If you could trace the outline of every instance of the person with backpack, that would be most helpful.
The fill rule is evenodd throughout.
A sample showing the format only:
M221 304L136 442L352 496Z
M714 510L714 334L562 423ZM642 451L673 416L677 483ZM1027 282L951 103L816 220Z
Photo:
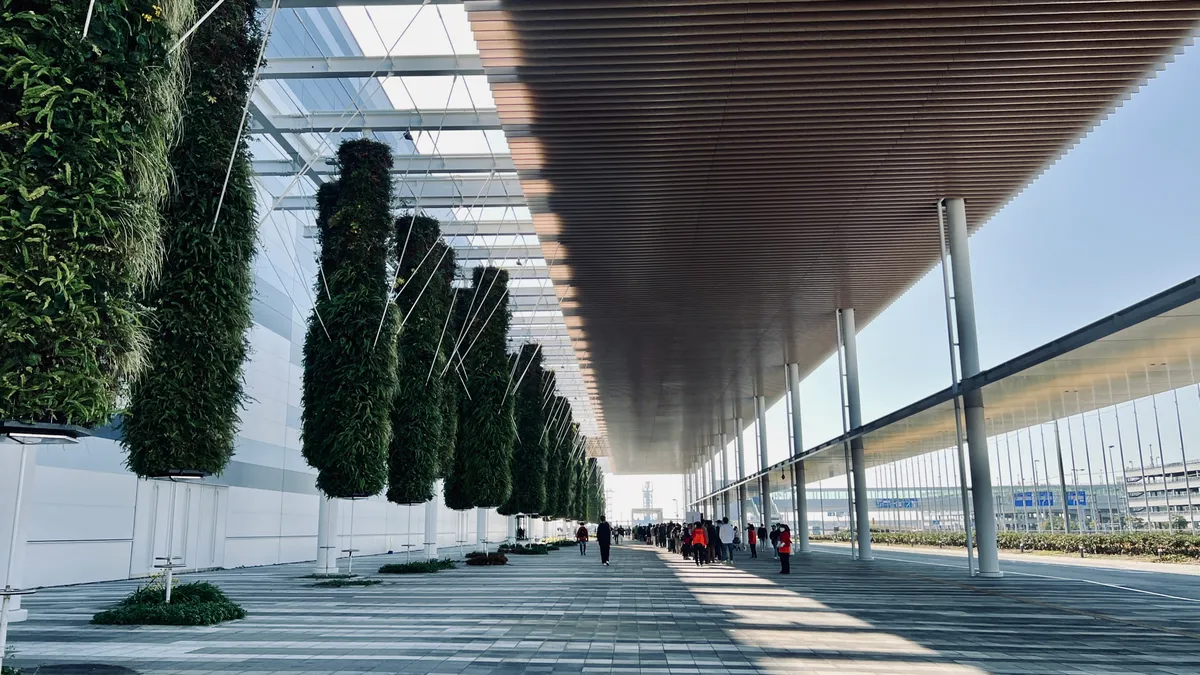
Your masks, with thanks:
M758 531L752 523L748 523L746 531L748 536L747 539L750 551L750 558L757 558Z
M576 538L580 549L581 555L586 555L586 547L589 536L585 523L581 523L576 533Z

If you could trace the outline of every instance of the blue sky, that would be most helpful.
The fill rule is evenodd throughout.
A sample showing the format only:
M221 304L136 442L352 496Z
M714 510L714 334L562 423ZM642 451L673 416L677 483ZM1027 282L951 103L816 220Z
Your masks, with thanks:
M1200 124L1195 123L1200 105L1200 47L1189 47L990 220L970 240L982 365L986 369L1200 273ZM864 422L876 418L950 384L940 269L935 269L859 333L859 352ZM826 362L805 380L801 388L806 447L840 434L836 363ZM768 423L770 460L777 461L788 453L782 411L774 411ZM641 477L609 477L619 511L625 508L626 494L640 502ZM670 509L680 490L678 477L655 478L659 504Z

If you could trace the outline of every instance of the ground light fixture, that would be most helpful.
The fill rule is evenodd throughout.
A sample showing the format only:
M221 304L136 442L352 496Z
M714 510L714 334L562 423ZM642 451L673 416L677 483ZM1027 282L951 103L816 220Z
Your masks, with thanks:
M17 477L17 484L6 568L5 584L0 601L0 668L2 668L7 642L7 632L12 598L31 594L35 591L14 588L12 584L16 558L15 554L18 541L20 510L25 488L25 474L29 459L28 446L77 444L80 438L91 435L88 429L79 426L48 423L28 423L5 420L0 422L0 444L20 446L21 455Z
M168 469L160 474L151 476L150 479L167 480L171 482L170 499L168 507L168 530L166 555L162 557L156 557L155 569L163 570L166 575L164 604L170 604L173 582L173 570L186 566L181 557L173 556L173 543L175 512L175 506L178 483L182 481L196 481L201 480L210 474L201 470L191 469Z

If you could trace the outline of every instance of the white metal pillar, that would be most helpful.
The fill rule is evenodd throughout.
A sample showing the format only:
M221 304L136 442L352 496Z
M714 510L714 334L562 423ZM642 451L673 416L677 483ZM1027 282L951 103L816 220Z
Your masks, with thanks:
M995 506L987 452L986 432L982 393L978 388L963 393L965 425L969 456L975 531L977 543L979 575L986 577L999 577ZM965 204L962 198L945 199L955 304L959 359L963 380L980 373L978 345L973 296Z
M760 473L768 467L766 412L765 396L755 396L755 407L759 439ZM769 476L764 472L761 476L760 498L762 506L762 518L768 523L771 519L771 508Z
M804 461L799 461L793 467L793 478L796 490L796 508L797 514L796 535L798 543L799 552L810 552L808 513L805 470ZM799 368L798 364L793 363L787 365L787 370L790 393L792 434L793 438L793 457L801 454L803 450L799 387L800 383Z
M744 423L743 418L737 416L734 420L734 428L736 436L735 443L736 474L739 481L745 478L747 474L746 470L744 441L742 432ZM743 530L748 522L747 487L744 483L738 486L739 516L743 525Z
M725 419L720 420L720 432L718 436L719 448L719 458L721 470L723 491L721 497L723 516L729 517L730 513L730 495L728 490L726 489L731 483L728 466L727 438L725 430Z
M439 507L442 501L443 480L436 480L434 490L433 497L425 506L425 522L423 539L424 551L427 559L435 559L438 555Z
M340 501L319 493L318 533L316 565L314 569L314 574L338 574L338 540L339 511Z
M38 451L35 445L2 444L0 448L0 589L8 588L18 590L23 589L28 535L32 518L34 485ZM12 595L8 603L8 622L13 623L27 620L27 610L21 608L22 595ZM18 483L23 483L22 489L18 490Z
M487 526L488 518L487 509L482 507L476 507L477 517L477 521L476 544L481 547L486 548L489 541L487 534Z
M851 442L851 460L853 476L853 485L859 554L859 560L872 560L871 545L869 505L868 500L864 445L861 437L856 437ZM841 324L846 376L846 399L850 431L861 427L861 408L857 361L855 314L853 309L841 309Z

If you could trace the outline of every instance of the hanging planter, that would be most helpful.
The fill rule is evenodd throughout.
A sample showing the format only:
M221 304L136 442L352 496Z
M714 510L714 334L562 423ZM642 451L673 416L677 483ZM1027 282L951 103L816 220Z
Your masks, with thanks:
M399 259L398 282L400 286L397 304L404 318L403 327L397 339L397 387L392 406L392 432L388 462L389 474L387 496L389 501L399 504L423 503L433 498L442 443L445 380L429 373L437 364L452 289L439 265L448 249L442 242L439 223L433 218L409 214L397 219L395 233Z
M510 465L516 433L513 417L514 399L507 396L509 364L506 348L510 317L507 301L508 272L502 269L478 267L473 270L473 287L469 292L473 299L465 310L459 355L462 359L467 389L459 398L459 420L457 434L455 469L446 481L456 483L446 489L460 491L476 507L497 507L504 503L511 491Z
M0 302L4 310L0 331L0 420L92 427L110 422L125 384L144 366L146 339L139 297L146 281L156 275L161 256L159 208L168 191L170 144L179 124L182 54L168 52L194 14L191 0L115 0L95 4L87 38L80 38L89 2L5 2L0 7L0 218Z
M515 417L518 439L515 444L511 463L512 493L499 512L504 515L541 513L546 504L547 442L543 432L545 425L545 414L542 408L543 359L540 345L526 343L513 359L514 363L512 370L513 383L509 397L515 399Z
M350 498L378 494L386 484L388 446L391 435L391 409L396 387L396 335L400 316L390 299L386 260L392 222L390 212L392 155L388 145L365 139L344 142L338 150L339 181L322 185L317 196L321 275L316 283L317 301L309 319L304 350L302 452L309 464L318 470L317 487L329 497Z
M554 420L552 416L556 379L553 371L543 370L539 388L538 404L544 417L543 430L539 434L546 449L545 489L546 495L542 508L539 513L544 516L550 516L557 513L558 450L552 431Z
M575 475L575 468L574 458L577 433L578 435L577 425L568 417L559 445L560 459L559 488L559 495L560 517L567 519L573 518L574 497L577 487L577 479Z
M548 453L551 458L548 468L548 474L553 474L553 478L548 478L548 486L553 483L553 491L548 491L548 502L547 513L556 518L566 518L569 508L569 483L567 476L569 459L570 429L572 422L571 409L568 400L555 394L548 405L549 416L546 431L546 440L549 448Z
M239 136L243 110L263 38L252 0L229 0L221 4L191 38L186 49L191 66L184 102L183 135L170 157L175 187L163 212L162 236L166 254L161 276L144 298L154 317L148 369L132 384L129 410L122 421L122 441L128 450L127 466L140 477L157 476L184 469L216 474L224 470L234 451L240 409L244 400L242 368L247 352L246 334L251 325L252 263L256 242L256 212L247 139ZM226 187L225 177L236 142L236 152ZM207 10L214 2L205 0L198 9Z

